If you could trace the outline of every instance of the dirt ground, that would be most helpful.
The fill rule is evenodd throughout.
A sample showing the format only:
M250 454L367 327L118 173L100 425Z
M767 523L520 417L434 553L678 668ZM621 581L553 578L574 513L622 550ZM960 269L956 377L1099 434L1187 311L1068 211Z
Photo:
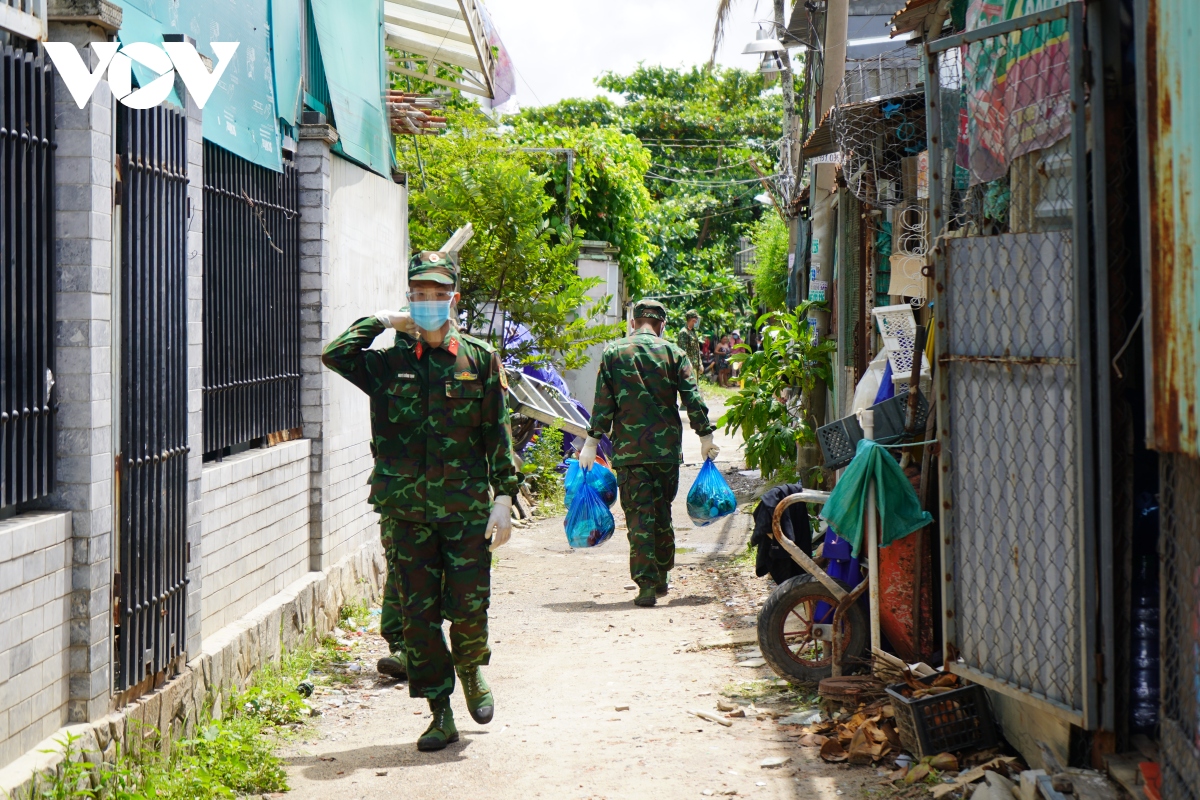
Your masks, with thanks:
M730 796L825 799L890 796L892 790L876 770L820 762L816 749L798 746L796 728L781 726L771 716L813 706L807 692L795 692L752 658L754 615L771 586L742 558L752 521L743 511L705 528L695 528L686 515L684 498L698 470L695 436L689 435L674 517L679 551L671 594L652 609L633 607L623 515L616 506L617 533L605 546L574 552L566 544L561 518L543 520L515 531L494 569L491 620L492 663L484 670L496 698L495 719L485 727L472 722L458 689L453 702L461 740L439 753L419 753L414 744L430 718L425 700L409 698L406 685L379 678L373 665L386 651L383 640L372 633L351 637L361 671L354 685L333 691L320 689L312 702L323 714L283 750L293 790L286 797L349 800L360 798L684 798ZM750 714L725 727L689 713L702 710L719 716L717 700L730 700ZM723 437L722 470L736 470L737 442ZM736 637L746 646L717 648L698 646ZM788 759L782 766L761 766L772 757ZM753 484L743 479L737 487L749 493Z

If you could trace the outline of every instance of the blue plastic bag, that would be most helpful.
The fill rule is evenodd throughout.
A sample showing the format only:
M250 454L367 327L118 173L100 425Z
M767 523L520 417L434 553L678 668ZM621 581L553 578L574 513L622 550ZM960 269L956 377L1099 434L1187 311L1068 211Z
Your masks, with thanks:
M579 481L565 520L565 528L569 545L573 548L581 548L594 547L602 544L612 537L615 529L615 522L611 511L588 481Z
M731 489L711 460L706 460L687 496L687 508L689 516L695 525L702 526L709 524L718 519L733 513L736 509L736 499Z
M565 508L569 509L576 490L582 477L586 475L587 481L598 494L603 501L611 508L616 501L618 494L618 486L615 474L609 469L598 463L594 463L591 469L586 473L579 467L578 459L568 459L567 464L567 470L564 480L565 495L564 502Z

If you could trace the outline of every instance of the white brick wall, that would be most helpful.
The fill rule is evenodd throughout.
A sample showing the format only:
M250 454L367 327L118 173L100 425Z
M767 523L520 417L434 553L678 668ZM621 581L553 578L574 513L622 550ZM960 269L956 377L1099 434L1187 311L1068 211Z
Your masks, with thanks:
M311 442L301 439L264 450L258 448L204 467L202 478L201 589L201 636L205 638L248 613L309 571L309 516L308 501Z
M0 609L5 610L0 615L0 764L8 763L43 740L67 721L71 576L70 565L71 512L33 512L0 522Z

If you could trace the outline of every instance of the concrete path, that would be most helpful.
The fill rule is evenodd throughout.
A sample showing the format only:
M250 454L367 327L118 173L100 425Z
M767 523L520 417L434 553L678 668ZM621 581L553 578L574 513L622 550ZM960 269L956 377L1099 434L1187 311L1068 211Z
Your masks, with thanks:
M736 649L699 649L695 644L735 634L752 643L754 615L770 588L768 579L753 578L752 567L728 561L743 550L750 533L750 517L740 512L704 529L691 526L683 500L697 472L698 445L691 433L674 514L680 550L672 594L653 609L633 607L623 518L617 505L617 536L595 550L571 551L558 518L517 530L494 568L491 619L492 665L485 670L498 703L494 721L486 727L473 723L458 692L453 701L462 740L437 754L418 753L414 743L429 719L426 702L408 697L407 687L378 678L373 662L385 652L383 640L368 634L356 648L363 675L345 694L322 694L313 700L324 712L313 728L284 750L293 791L286 797L337 800L364 798L464 798L490 800L537 798L697 798L707 796L828 799L863 796L865 788L880 785L875 770L826 765L770 718L734 719L730 728L697 718L689 710L714 712L721 693L778 691L768 667L738 667ZM733 469L737 442L723 437L722 469ZM791 759L780 768L760 767L771 756Z

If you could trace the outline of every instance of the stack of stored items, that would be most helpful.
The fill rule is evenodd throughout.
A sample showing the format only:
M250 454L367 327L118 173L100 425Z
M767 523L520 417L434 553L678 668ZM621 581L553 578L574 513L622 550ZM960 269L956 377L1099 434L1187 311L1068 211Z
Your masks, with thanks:
M446 118L442 116L432 116L429 111L442 109L442 100L400 91L387 91L386 102L392 132L401 135L436 135L446 128Z

